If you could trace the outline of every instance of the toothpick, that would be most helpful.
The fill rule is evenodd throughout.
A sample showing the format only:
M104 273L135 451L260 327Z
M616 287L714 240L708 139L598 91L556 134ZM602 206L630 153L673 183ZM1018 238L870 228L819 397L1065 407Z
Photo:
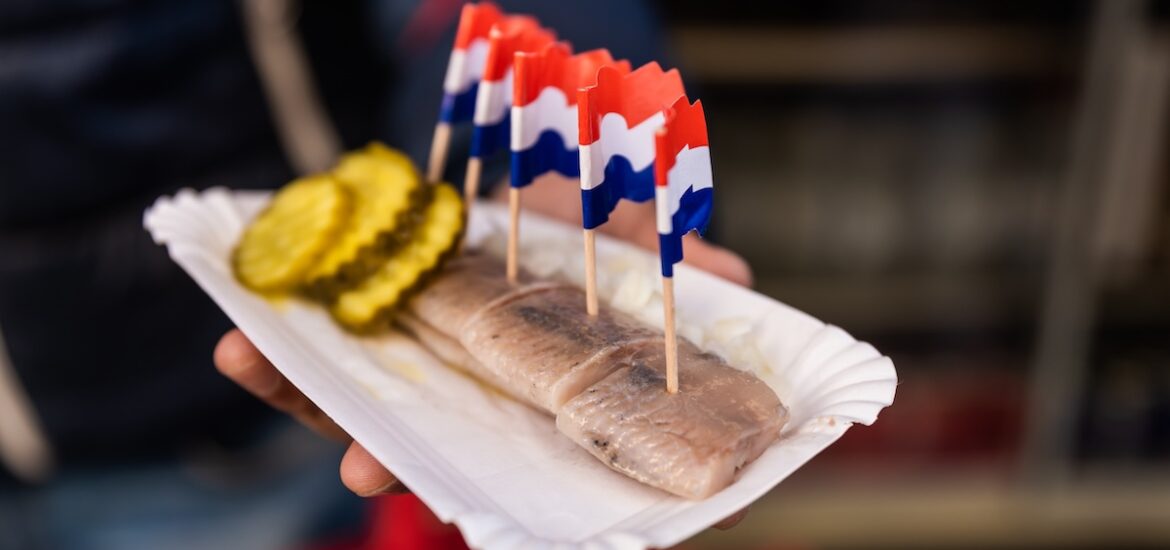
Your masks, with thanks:
M471 157L468 161L464 185L464 192L465 212L470 216L470 211L478 195L478 191L482 172L482 159L475 157Z
M586 281L586 307L588 315L596 317L599 311L597 292L596 262L595 241L594 230L588 229L584 229L584 236Z
M512 283L516 283L518 276L518 251L519 229L520 205L520 189L515 187L509 187L509 199L510 221L507 248L507 255L506 272L508 281Z
M437 183L441 180L445 168L448 151L450 143L451 131L451 124L439 121L436 125L433 137L426 177L429 183Z
M677 342L675 328L674 297L673 277L663 277L664 330L665 334L665 352L667 367L667 392L673 394L678 392L678 373Z

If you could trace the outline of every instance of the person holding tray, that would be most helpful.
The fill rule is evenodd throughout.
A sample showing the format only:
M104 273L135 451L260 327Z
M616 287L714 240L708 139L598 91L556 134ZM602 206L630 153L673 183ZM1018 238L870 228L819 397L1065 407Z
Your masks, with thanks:
M229 327L224 317L141 230L141 213L154 197L185 187L269 188L329 165L340 151L379 138L406 149L418 162L426 156L459 2L386 0L361 4L275 0L147 2L73 2L18 3L0 9L6 39L0 45L0 282L0 531L0 546L102 548L197 546L287 547L361 518L360 504L336 483L337 454L297 431L206 365L210 347ZM639 2L550 3L533 1L501 2L503 9L536 14L581 49L606 46L637 63L660 58L661 37L652 11ZM215 367L248 391L332 439L349 439L277 373L239 331L228 331L215 348ZM339 468L345 487L362 496L398 491L394 478L357 445L351 445ZM693 242L686 259L738 283L750 284L750 272L739 257L708 245ZM536 186L528 196L531 208L563 219L575 215L561 194L576 193L575 186ZM653 215L629 206L608 227L651 248ZM485 183L502 178L502 164L485 168ZM463 173L454 162L448 173Z

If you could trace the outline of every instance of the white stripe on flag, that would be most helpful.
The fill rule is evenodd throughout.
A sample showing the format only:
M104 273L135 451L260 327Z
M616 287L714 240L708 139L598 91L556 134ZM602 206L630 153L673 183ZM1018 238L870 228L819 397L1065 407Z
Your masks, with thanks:
M489 41L483 38L477 38L471 42L467 50L452 50L443 85L444 92L450 94L458 94L467 91L472 84L480 80L485 69Z
M696 191L713 187L713 180L710 157L710 150L708 146L702 146L691 149L688 145L677 154L675 165L668 171L667 178L669 194L664 202L669 205L669 216L673 216L679 209L681 205L681 198L688 188L692 188Z
M665 235L669 235L673 231L669 200L670 192L669 187L656 185L655 188L655 204L657 228L658 233Z
M535 100L524 106L512 106L512 124L511 151L519 151L531 148L545 130L553 130L560 135L568 149L574 148L578 141L578 122L577 105L568 105L568 100L562 90L554 86L550 86L543 89Z
M509 67L503 79L496 81L482 81L476 97L476 104L473 121L476 126L494 125L504 119L505 114L509 111L512 99L513 87L512 69Z
M641 172L655 160L655 131L663 125L665 118L662 112L658 112L630 129L624 117L620 113L613 112L604 114L598 126L599 134L594 144L581 145L581 189L586 190L593 189L602 183L606 166L614 156L623 156L629 161L634 171Z

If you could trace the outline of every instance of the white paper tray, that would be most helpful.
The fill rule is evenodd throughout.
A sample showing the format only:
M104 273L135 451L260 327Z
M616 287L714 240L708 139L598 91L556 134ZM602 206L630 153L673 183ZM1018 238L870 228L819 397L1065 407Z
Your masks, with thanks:
M442 521L455 523L471 546L486 548L636 548L673 546L756 500L837 439L854 423L872 424L880 410L893 402L897 378L891 361L869 345L784 304L681 264L675 278L680 332L702 346L727 357L735 366L752 370L778 393L793 415L781 439L745 469L737 483L704 501L688 501L639 483L610 470L556 431L553 419L503 397L444 365L406 336L356 337L340 329L322 308L295 300L273 304L241 287L232 276L228 256L247 220L261 209L269 195L215 189L160 198L145 214L145 227L271 361L297 387L401 479ZM661 327L656 255L600 235L598 241L600 295L604 299ZM523 217L522 264L543 275L554 271L580 278L581 230L534 215ZM474 211L467 237L470 244L498 250L508 213L497 205L479 204Z

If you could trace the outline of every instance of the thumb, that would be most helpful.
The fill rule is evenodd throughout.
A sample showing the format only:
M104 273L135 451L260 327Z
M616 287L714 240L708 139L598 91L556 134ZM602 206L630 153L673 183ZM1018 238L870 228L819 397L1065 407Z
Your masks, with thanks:
M390 472L383 466L363 447L355 442L350 445L340 464L340 476L344 485L358 496L369 497L384 494L398 494L408 492L404 485Z

